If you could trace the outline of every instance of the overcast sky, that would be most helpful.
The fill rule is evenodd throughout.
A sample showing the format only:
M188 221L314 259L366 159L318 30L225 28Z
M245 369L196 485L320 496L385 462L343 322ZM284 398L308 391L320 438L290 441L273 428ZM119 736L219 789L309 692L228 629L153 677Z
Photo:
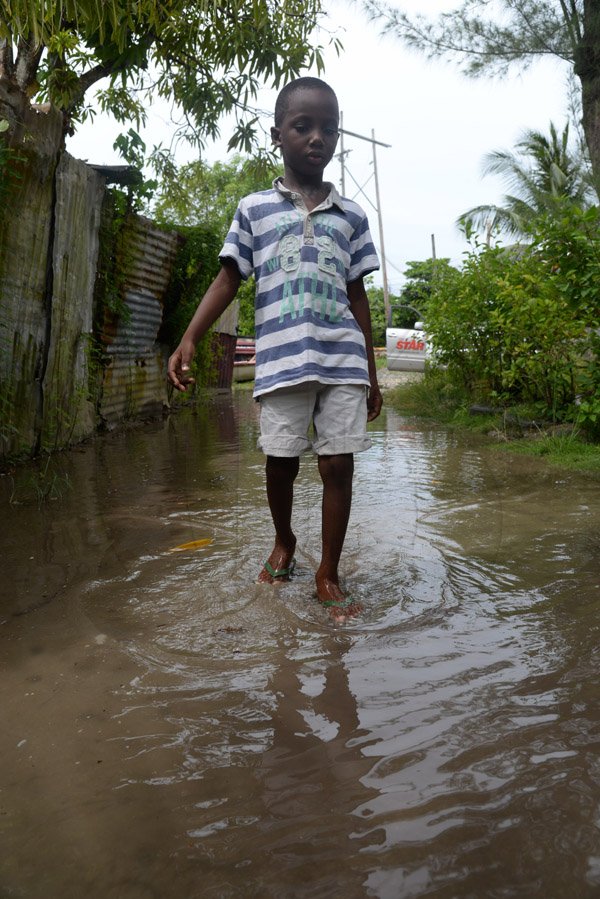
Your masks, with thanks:
M451 63L427 61L414 51L407 51L393 36L380 36L377 25L368 22L358 6L330 0L330 18L345 45L342 56L327 52L325 78L337 91L345 129L371 137L392 146L376 148L388 279L392 290L400 286L406 262L431 256L431 234L435 235L436 253L459 263L467 245L454 223L457 217L471 206L501 200L503 185L497 178L481 176L482 156L493 149L511 149L527 127L547 131L551 119L561 129L567 118L567 65L547 59L526 72L499 80L471 80L461 75ZM376 246L380 244L374 185L371 143L346 137L346 195L358 200L368 213ZM115 136L124 129L98 117L92 125L83 126L66 147L72 155L97 163L122 162L112 147ZM149 146L170 140L169 115L165 107L152 110L144 136ZM400 5L405 10L446 11L458 4L444 0L404 0ZM224 122L223 141L205 149L207 161L223 159L230 130ZM333 160L325 175L339 187L341 170L339 160ZM272 111L275 94L265 90L260 97L260 107ZM183 162L193 158L194 152L181 146L177 155Z

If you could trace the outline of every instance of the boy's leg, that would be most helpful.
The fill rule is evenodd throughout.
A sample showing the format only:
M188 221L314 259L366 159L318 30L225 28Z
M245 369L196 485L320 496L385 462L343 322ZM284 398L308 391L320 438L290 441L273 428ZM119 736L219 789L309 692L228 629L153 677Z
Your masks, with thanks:
M291 523L293 500L293 485L299 469L299 457L276 457L268 455L266 463L266 478L267 496L275 530L275 545L267 561L271 571L277 572L289 569L293 559L296 543L296 538L291 527ZM276 579L264 566L259 575L259 582L273 583Z
M362 609L358 603L349 602L339 584L338 567L347 529L351 509L354 454L369 448L370 441L366 433L367 409L365 388L359 385L334 385L321 390L315 410L314 423L317 438L314 447L319 456L319 469L323 484L322 529L322 559L316 574L317 595L321 602L326 603L332 617L339 619L358 614Z
M322 602L344 603L346 599L339 585L338 567L345 538L351 509L354 461L352 453L333 455L319 455L319 470L323 484L322 525L322 559L315 576L318 599ZM331 610L335 617L342 615L355 614L361 609L352 605L342 610Z
M299 469L299 456L310 447L307 432L312 416L316 389L301 385L293 388L282 389L261 397L260 427L261 431L259 445L267 457L266 466L267 497L275 529L275 544L272 551L259 575L259 581L269 583L280 581L287 578L285 574L275 578L273 573L288 570L293 563L296 539L291 527L293 496L293 485Z

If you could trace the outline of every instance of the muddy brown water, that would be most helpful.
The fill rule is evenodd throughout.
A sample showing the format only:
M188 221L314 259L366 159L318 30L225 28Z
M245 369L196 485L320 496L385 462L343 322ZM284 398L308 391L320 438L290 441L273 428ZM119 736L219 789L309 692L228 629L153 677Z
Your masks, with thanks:
M354 503L342 568L345 585L366 607L361 619L342 627L332 625L314 599L312 579L320 544L319 483L314 459L303 459L296 492L298 576L275 588L255 583L258 566L270 548L271 526L264 499L263 459L255 447L258 416L247 391L212 397L197 412L105 438L54 459L45 473L29 467L0 480L2 495L0 852L0 896L117 899L234 897L597 897L600 892L600 484L493 451L445 431L403 419L389 410L373 426L374 447L357 458ZM172 549L194 539L212 541L184 552Z

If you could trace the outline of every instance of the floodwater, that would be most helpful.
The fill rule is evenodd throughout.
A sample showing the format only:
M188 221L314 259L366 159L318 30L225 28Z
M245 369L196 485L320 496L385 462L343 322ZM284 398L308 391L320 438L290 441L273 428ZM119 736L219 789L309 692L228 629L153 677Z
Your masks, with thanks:
M264 497L262 457L256 449L257 413L248 391L213 396L197 412L185 411L166 421L109 436L52 460L46 471L28 467L0 480L2 541L0 791L0 896L30 899L198 899L206 897L475 897L600 897L600 483L544 467L541 463L491 450L441 429L403 419L389 410L373 426L374 448L357 457L353 511L342 566L343 582L366 610L353 624L334 625L315 601L312 579L320 547L319 483L314 459L303 459L296 489L297 575L289 585L257 585L259 563L269 552L273 535ZM190 541L202 542L189 550L171 551Z

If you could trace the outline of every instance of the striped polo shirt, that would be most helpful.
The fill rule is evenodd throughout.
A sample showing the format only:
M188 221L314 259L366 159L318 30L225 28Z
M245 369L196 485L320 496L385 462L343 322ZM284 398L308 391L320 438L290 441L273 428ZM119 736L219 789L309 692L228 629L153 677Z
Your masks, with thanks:
M325 201L309 213L300 194L289 191L278 178L272 189L252 194L241 200L220 255L220 259L234 259L244 280L254 273L256 280L255 318L256 348L256 371L254 396L308 381L330 384L351 383L369 385L364 334L350 311L346 285L380 267L365 213L354 201L341 198L333 185Z

